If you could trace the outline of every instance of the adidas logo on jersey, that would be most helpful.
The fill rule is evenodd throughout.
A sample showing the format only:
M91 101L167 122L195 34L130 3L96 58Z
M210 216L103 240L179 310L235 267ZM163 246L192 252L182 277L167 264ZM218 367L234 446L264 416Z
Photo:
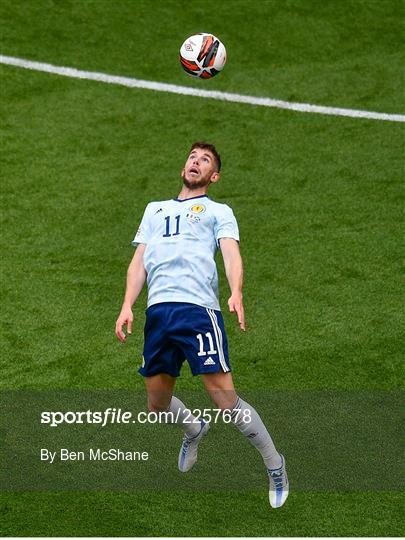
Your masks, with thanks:
M206 359L204 363L205 366L211 365L215 365L215 361L210 357Z

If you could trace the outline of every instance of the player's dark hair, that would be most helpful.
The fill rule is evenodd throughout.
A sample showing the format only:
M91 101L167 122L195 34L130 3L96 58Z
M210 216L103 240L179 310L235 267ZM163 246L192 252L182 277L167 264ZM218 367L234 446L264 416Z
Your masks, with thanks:
M221 168L221 159L220 155L216 149L214 145L201 141L197 141L192 144L189 154L190 153L195 149L198 148L205 150L207 150L214 156L217 172L220 172Z

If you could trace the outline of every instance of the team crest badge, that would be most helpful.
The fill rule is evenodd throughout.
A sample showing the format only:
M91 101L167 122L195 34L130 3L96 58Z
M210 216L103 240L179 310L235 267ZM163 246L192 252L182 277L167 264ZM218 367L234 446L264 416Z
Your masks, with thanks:
M192 213L197 214L205 212L206 209L204 205L200 204L196 204L192 206L189 209Z

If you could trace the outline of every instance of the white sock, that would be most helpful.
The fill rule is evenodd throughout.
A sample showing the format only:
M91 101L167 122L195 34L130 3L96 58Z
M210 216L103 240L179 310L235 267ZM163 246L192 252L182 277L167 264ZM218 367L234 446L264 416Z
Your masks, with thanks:
M232 421L236 426L248 439L251 444L257 448L261 455L265 464L268 469L276 469L282 466L281 458L275 447L272 439L256 410L250 405L239 397L231 414Z
M201 428L201 424L196 417L194 417L181 400L174 396L173 395L170 404L167 411L173 413L173 423L174 423L182 427L186 435L191 438L195 436L200 432Z

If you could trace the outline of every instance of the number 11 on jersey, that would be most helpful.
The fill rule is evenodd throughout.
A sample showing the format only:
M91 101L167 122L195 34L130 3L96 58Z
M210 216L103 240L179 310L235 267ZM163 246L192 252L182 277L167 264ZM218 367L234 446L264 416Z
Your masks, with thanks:
M179 228L180 220L180 215L175 216L176 225L175 223L176 228L174 233L172 235L170 232L170 222L171 216L166 216L165 219L166 223L165 234L163 234L163 237L168 237L175 236L180 234Z

